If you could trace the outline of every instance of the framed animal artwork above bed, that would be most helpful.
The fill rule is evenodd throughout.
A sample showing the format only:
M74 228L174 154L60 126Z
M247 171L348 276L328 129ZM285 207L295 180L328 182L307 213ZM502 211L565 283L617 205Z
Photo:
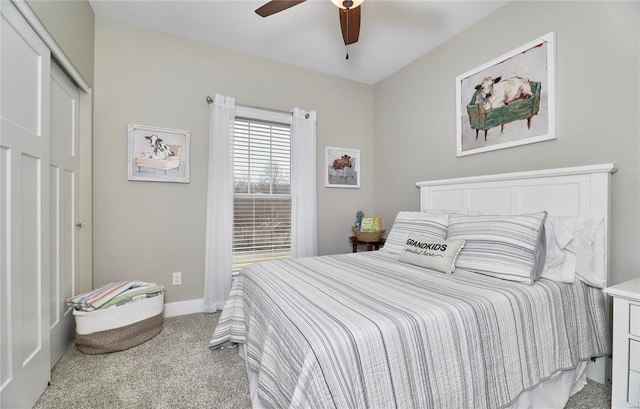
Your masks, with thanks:
M330 255L253 264L238 273L209 344L211 349L237 344L246 362L253 408L511 408L563 407L570 396L583 388L587 378L605 382L605 362L611 351L608 317L602 288L606 286L608 266L609 180L615 170L612 164L598 165L417 182L420 192L420 211L399 211L382 250L371 252ZM446 266L433 265L432 260L405 260L406 252L430 257L451 249Z
M128 124L128 180L137 181L146 181L167 182L190 183L190 131L133 124Z
M545 35L458 76L456 80L456 135L457 157L548 140L555 138L555 71L554 32ZM490 45L486 50L491 53Z

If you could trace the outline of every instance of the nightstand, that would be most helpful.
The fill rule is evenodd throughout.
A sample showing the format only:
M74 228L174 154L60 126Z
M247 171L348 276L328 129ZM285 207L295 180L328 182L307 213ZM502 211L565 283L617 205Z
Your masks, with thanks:
M640 279L636 279L610 287L603 290L613 298L613 323L612 360L612 408L640 408Z
M356 236L350 236L349 239L351 241L352 245L352 252L356 254L358 247L358 245L366 245L367 247L367 251L372 251L375 246L375 250L377 250L384 245L386 239L382 238L376 242L370 242L362 241L357 239Z

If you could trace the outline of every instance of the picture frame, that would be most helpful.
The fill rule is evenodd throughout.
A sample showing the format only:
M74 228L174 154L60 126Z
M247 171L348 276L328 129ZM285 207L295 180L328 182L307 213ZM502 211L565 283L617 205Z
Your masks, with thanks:
M190 183L190 131L149 126L137 124L128 124L128 181L144 181L186 183Z
M555 139L555 33L551 32L456 77L456 153L458 157Z
M360 188L360 149L345 148L330 146L325 146L325 187L348 188Z

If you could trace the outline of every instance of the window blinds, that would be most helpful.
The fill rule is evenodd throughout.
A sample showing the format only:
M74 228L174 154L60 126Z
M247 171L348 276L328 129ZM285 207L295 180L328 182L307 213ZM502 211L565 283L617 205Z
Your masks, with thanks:
M234 126L233 169L234 195L233 247L233 269L234 273L250 263L288 258L292 255L290 238L291 222L290 143L290 125L286 124L241 117L236 117Z

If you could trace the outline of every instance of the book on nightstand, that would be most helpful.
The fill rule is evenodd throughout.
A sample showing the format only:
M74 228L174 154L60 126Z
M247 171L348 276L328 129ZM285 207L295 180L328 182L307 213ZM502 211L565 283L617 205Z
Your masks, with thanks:
M361 224L360 231L365 232L376 232L381 230L381 218L377 217L366 217L366 216L362 218Z

